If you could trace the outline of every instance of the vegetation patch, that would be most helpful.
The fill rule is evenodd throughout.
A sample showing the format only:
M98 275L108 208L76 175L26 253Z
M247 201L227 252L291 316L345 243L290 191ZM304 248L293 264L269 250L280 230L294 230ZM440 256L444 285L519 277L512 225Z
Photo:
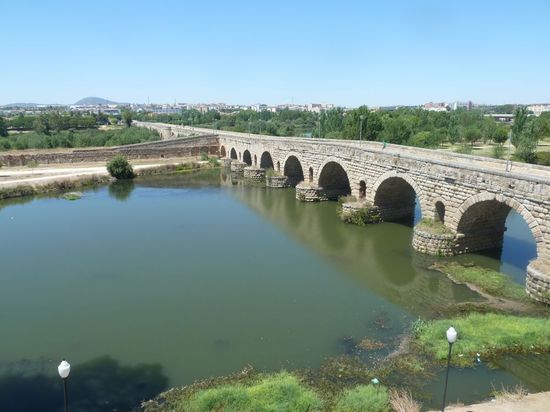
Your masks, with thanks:
M337 213L340 219L344 222L354 224L360 226L366 226L367 224L378 223L382 221L378 208L368 203L359 203L354 196L343 196L338 198L338 202ZM346 206L350 203L352 207Z
M81 192L71 192L63 194L62 198L66 200L72 201L81 199L83 195Z
M361 385L351 389L345 390L335 405L334 412L389 412L390 408L389 399L387 390L383 386L373 385Z
M445 361L448 353L448 343L446 339L446 330L452 325L458 332L458 339L453 348L452 363L458 366L474 366L476 354L480 354L482 358L489 359L504 353L521 353L544 352L550 351L550 319L546 318L520 317L494 313L471 313L463 317L436 320L423 323L417 330L415 342L418 346L437 361Z
M430 219L423 218L416 226L417 229L431 234L441 235L452 234L452 231L443 224L443 223Z
M132 167L125 156L121 155L117 155L111 160L107 164L107 169L110 175L115 178L121 180L128 179L132 179L135 175Z
M478 287L484 292L490 295L527 303L531 303L531 300L525 291L524 287L514 282L509 276L493 270L476 266L465 266L455 262L448 262L444 263L435 263L433 267L449 275L455 282L467 283Z

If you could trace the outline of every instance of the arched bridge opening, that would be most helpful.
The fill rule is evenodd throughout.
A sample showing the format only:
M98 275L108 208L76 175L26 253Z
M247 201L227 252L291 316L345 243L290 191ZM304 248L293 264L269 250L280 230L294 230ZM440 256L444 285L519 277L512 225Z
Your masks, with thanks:
M251 154L249 150L245 150L243 153L242 158L243 162L247 164L248 166L252 166L252 158Z
M232 148L230 152L230 158L236 160L238 159L238 156L236 151L235 148Z
M261 156L260 161L260 167L264 169L274 169L274 164L271 156L269 152L265 151L264 151Z
M542 236L538 227L530 227L526 221L530 218L527 211L517 205L512 201L493 198L478 201L460 209L461 212L456 230L457 234L455 249L457 253L461 253L481 251L494 258L501 260L502 264L506 265L508 272L514 273L522 278L529 261L537 257L537 249L542 248Z
M351 188L348 176L343 167L338 162L331 161L324 165L319 176L319 185L323 190L326 196L330 199L336 199L341 196L345 196L351 194Z
M416 201L417 195L414 188L408 181L401 177L394 176L388 178L381 183L376 189L374 200L374 205L378 207L380 215L384 221L401 221L411 225L415 219Z
M224 146L222 145L220 148L220 157L225 158L226 156L226 150Z
M291 155L286 159L284 166L284 174L287 178L287 184L294 187L300 182L304 180L304 176L302 166L299 160L296 156Z

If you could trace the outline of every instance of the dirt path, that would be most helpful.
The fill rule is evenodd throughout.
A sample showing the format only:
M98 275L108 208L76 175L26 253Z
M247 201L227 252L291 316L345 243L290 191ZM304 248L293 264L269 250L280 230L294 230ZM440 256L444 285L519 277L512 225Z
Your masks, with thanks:
M98 175L102 176L108 174L104 163L97 163L95 164L65 164L39 167L32 169L22 167L4 168L0 169L0 188L7 187L11 187L23 184L44 184L59 180L73 179L85 176ZM168 164L178 164L191 159L188 158L184 159L165 159L131 162L135 170L146 169Z
M530 394L518 399L498 399L494 401L471 405L463 406L453 406L445 408L445 411L456 412L546 412L550 411L550 392L540 392L542 393Z

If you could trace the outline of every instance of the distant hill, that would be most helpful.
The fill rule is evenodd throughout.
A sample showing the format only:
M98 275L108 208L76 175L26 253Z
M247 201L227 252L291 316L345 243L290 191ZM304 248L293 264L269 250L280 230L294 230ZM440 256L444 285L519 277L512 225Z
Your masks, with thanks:
M7 108L12 107L35 107L39 105L36 103L11 103L3 106L1 106Z
M86 97L76 102L75 105L86 105L84 106L91 105L101 105L118 104L118 103L101 98L97 97Z

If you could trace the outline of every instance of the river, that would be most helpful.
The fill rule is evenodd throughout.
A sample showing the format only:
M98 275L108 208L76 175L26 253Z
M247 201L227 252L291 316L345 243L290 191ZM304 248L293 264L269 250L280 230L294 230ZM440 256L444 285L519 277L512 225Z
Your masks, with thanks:
M81 200L69 201L54 196L0 202L0 281L0 410L57 410L62 392L56 368L62 357L74 365L69 379L74 410L125 410L170 386L187 384L197 379L236 372L248 364L265 371L319 367L326 358L350 351L349 343L368 338L387 344L377 355L383 356L396 347L411 322L419 317L431 317L456 302L483 299L463 286L454 284L441 274L427 269L430 260L411 249L412 225L385 223L364 228L339 222L334 202L306 204L295 201L293 189L270 189L246 185L215 170L186 175L150 177L87 191ZM452 370L449 401L471 402L485 398L494 386L522 383L531 390L549 389L549 367L535 380L532 372L541 363L528 358L502 361L496 369L484 365L468 370ZM515 213L510 213L502 252L460 257L510 274L517 282L524 283L526 262L535 255L535 245L526 224ZM442 388L442 374L426 383L427 405L437 406Z

